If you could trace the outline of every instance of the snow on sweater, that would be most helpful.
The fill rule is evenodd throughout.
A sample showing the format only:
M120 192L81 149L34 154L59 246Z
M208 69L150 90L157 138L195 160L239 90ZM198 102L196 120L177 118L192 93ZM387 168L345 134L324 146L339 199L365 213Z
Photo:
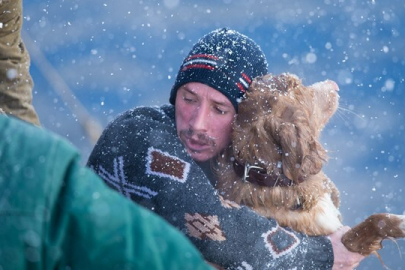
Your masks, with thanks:
M275 220L262 217L248 208L223 199L210 183L200 167L189 157L177 136L174 117L174 107L169 104L161 107L140 107L123 113L107 126L89 157L88 166L98 173L107 184L135 202L155 212L184 233L201 252L207 260L228 269L332 269L333 253L330 240L325 237L311 237L279 226Z

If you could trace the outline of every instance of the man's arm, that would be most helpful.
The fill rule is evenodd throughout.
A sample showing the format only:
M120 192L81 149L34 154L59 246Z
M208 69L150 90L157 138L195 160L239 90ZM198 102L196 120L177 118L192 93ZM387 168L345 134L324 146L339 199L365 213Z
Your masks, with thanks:
M32 96L33 82L29 72L30 58L21 38L21 30L23 18L22 15L22 0L0 0L0 107L6 114L10 114L23 120L36 125L40 124L37 114L32 104Z
M331 269L333 264L333 252L330 240L325 237L310 237L279 226L275 220L262 217L246 207L242 207L222 198L209 182L198 165L187 154L177 136L172 118L159 109L141 108L123 114L107 127L90 156L88 163L102 178L106 183L132 200L154 211L183 232L202 253L207 260L228 269L248 268L259 269Z

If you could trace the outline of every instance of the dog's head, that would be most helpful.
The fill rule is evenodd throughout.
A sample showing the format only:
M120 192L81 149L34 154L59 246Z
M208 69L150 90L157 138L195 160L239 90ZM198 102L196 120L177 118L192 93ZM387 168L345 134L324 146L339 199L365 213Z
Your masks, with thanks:
M297 184L303 181L310 175L318 174L327 158L326 152L319 140L320 132L337 109L339 97L337 92L338 86L332 81L326 81L307 87L294 75L288 74L283 74L276 76L270 74L265 76L256 78L251 85L245 97L239 105L239 112L235 120L232 138L232 155L239 164L256 165L266 170L267 174L284 175Z

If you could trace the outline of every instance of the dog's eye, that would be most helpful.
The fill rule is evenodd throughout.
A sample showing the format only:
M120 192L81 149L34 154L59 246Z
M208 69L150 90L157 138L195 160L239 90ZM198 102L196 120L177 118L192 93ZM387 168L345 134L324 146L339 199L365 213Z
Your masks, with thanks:
M290 210L295 211L299 211L303 209L303 205L299 203L296 204L290 208Z
M302 205L301 200L297 199L294 205L290 207L290 210L293 211L298 211L303 210L303 203Z

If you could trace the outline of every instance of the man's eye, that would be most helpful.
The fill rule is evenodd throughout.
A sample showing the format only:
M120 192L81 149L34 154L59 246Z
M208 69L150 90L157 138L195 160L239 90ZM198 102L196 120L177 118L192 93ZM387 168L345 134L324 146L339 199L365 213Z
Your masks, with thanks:
M196 101L192 98L190 98L183 96L183 100L190 103L193 102L194 102Z
M224 114L228 113L227 112L226 110L221 110L223 109L217 107L215 108L218 113L223 115Z

